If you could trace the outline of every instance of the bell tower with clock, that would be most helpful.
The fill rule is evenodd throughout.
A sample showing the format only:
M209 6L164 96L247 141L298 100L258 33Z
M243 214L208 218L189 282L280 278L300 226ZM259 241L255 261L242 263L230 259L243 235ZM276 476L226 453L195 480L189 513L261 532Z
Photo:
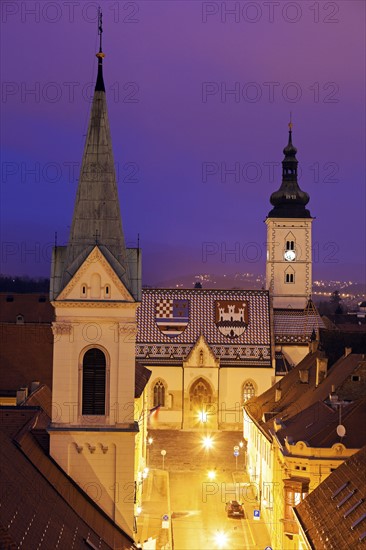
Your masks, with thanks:
M300 189L297 180L297 170L298 162L296 158L297 150L292 143L292 125L290 121L288 143L283 152L285 156L282 162L282 183L280 188L271 195L270 201L273 206L266 219L267 231L266 287L271 293L274 308L285 308L304 309L312 290L312 217L306 206L309 201L309 195Z

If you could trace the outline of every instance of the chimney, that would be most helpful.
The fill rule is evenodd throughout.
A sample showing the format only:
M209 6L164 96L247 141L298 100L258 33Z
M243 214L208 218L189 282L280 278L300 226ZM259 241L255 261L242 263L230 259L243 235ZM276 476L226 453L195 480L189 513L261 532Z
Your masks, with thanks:
M16 395L16 404L17 406L21 405L25 401L28 396L28 388L26 387L24 387L17 390Z
M331 405L338 403L338 395L336 395L335 390L335 385L332 385L331 388L331 393L329 395L329 401Z
M301 369L299 370L299 374L300 382L303 383L309 383L309 370L307 369Z
M279 387L275 389L275 402L278 402L281 398L282 391L280 387Z
M346 357L352 353L352 348L350 347L346 347L345 350L344 356Z
M30 393L32 393L38 389L40 385L40 381L32 381L30 391Z
M316 360L316 387L325 379L327 374L327 370L328 358L324 357L317 357Z

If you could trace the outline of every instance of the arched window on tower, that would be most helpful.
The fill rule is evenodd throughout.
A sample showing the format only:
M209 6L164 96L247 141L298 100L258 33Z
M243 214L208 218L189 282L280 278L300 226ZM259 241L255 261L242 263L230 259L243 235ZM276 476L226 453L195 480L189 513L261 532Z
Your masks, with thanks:
M286 243L286 250L295 250L295 242L292 240L287 240Z
M252 381L247 380L243 385L242 391L243 399L243 404L247 401L252 397L254 397L256 393L256 389Z
M83 361L82 390L82 415L105 415L106 403L106 358L104 352L97 348L92 348L87 351L84 356Z
M285 273L285 283L294 283L295 281L295 273L293 268L289 266L286 270Z
M153 406L155 407L160 405L160 406L164 407L165 405L165 387L164 383L160 380L158 380L155 384L153 390Z

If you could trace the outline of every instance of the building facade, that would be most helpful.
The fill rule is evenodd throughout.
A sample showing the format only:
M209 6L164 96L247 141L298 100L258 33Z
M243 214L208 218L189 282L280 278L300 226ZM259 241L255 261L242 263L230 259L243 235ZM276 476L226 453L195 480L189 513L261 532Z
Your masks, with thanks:
M135 418L135 356L136 312L140 299L140 282L139 251L126 249L121 221L103 77L103 52L98 53L98 72L82 163L69 241L67 247L56 247L53 252L50 297L56 315L52 327L54 337L53 360L52 422L49 429L50 439L50 454L66 473L81 486L116 524L132 535L134 527L136 493L135 474L135 441L140 429Z

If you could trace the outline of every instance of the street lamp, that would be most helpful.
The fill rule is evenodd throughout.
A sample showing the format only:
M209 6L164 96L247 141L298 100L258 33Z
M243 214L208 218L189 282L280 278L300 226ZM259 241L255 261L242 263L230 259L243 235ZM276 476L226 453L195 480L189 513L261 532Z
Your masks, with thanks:
M150 435L147 440L147 451L146 464L147 468L149 468L149 464L150 446L151 446L153 442L153 439Z
M227 534L223 531L217 531L217 533L215 535L215 540L216 544L219 549L222 549L227 547L228 538Z
M165 462L166 450L163 449L162 451L161 449L161 453L163 461L163 471L165 468Z
M214 470L210 470L208 473L208 477L210 480L214 480L216 477L216 472Z
M213 445L213 441L211 436L205 436L202 441L205 448L206 449L211 449Z

